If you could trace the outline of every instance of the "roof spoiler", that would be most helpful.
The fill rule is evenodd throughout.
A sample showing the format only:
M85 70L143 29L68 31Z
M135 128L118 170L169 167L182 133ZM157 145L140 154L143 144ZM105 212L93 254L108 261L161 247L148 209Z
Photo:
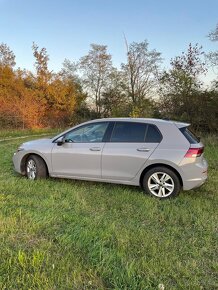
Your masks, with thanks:
M178 122L174 122L175 125L179 128L187 127L190 126L190 123Z

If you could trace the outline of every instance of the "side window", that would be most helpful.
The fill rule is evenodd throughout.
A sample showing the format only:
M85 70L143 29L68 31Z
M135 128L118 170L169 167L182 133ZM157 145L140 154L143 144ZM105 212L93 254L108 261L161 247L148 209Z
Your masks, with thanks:
M157 128L156 126L150 124L149 123L148 128L145 140L146 143L160 143L162 139L162 135L161 134Z
M82 126L77 129L73 130L65 135L65 142L86 143L91 143L98 142L102 142L104 136L107 129L109 123L108 122L104 122L102 123L96 123Z
M144 142L146 129L147 125L143 123L123 122L116 122L111 138L111 142Z

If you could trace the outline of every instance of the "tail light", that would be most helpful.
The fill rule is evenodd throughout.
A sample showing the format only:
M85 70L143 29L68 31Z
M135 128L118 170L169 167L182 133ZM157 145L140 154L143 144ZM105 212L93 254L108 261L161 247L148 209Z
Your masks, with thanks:
M186 154L185 155L186 158L200 157L204 151L204 147L200 147L202 148L189 148Z

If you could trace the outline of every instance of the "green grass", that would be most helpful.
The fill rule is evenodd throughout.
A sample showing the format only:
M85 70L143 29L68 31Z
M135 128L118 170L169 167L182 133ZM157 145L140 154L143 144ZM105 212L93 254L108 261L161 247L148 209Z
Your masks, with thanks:
M210 164L208 183L198 189L182 193L178 198L163 201L144 195L139 188L117 185L54 179L32 182L14 173L11 160L13 152L22 141L16 140L0 143L0 262L0 289L134 289L158 289L158 284L164 284L165 290L170 289L218 289L217 240L218 219L217 213L218 191L218 138L210 137L205 140L206 146L205 154Z
M10 129L12 130L0 130L0 140L6 138L20 137L25 136L41 134L48 134L46 133L53 135L57 134L62 130L60 129L44 128L42 129L30 129L16 130Z

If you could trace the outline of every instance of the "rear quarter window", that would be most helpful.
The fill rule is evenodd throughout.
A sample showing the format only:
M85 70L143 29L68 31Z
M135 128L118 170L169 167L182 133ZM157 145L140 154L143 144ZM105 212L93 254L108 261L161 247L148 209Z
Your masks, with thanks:
M145 142L148 143L160 143L162 139L162 136L158 128L154 125L149 124L148 126L147 133L145 138Z

